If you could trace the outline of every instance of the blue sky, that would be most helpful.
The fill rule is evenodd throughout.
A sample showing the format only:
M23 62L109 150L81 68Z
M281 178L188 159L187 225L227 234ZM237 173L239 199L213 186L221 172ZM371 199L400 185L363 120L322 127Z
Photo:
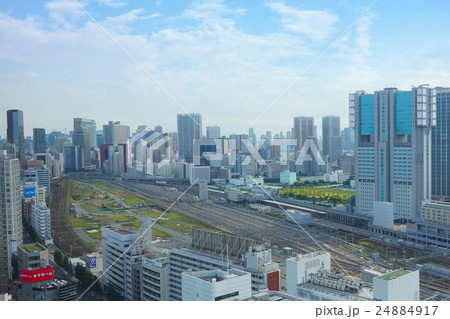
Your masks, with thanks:
M80 4L111 34L185 110L203 114L203 126L219 124L223 134L248 132L250 126L269 105L296 80L299 76L373 1L359 0L323 1L188 1L78 0ZM5 136L6 127L5 110L18 107L24 111L26 134L30 135L33 127L45 127L46 131L72 129L74 116L95 119L99 128L110 120L119 120L135 129L138 124L162 125L165 131L176 131L176 114L184 111L168 96L71 0L33 1L2 0L0 7L0 135ZM348 93L363 89L370 92L390 85L406 90L412 86L427 83L433 86L450 86L450 67L448 55L450 48L449 20L450 5L449 1L395 1L379 0L317 64L258 120L254 126L258 136L267 130L275 132L290 130L294 116L314 116L320 132L321 117L327 115L341 115L343 127L348 124Z

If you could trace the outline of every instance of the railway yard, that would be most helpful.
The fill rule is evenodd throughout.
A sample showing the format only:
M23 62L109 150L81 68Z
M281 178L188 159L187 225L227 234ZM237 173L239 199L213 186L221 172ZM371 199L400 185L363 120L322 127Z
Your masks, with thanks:
M193 192L182 193L182 190L162 185L136 184L114 181L104 182L110 187L130 196L153 203L158 208L150 217L155 218L161 217L161 221L167 220L162 215L164 211L170 207L168 214L177 214L193 221L197 221L198 225L191 223L186 227L173 229L185 235L188 227L197 227L217 230L237 236L245 237L268 243L273 247L274 257L282 262L285 257L281 253L281 247L291 247L295 253L305 253L317 250L325 250L331 254L333 267L349 276L359 276L361 269L367 267L383 269L393 269L405 266L414 266L424 261L436 263L444 267L450 267L449 258L433 256L428 251L419 251L409 247L402 246L394 242L387 242L379 238L356 232L340 229L338 224L315 218L310 226L301 226L287 222L280 215L267 214L253 210L241 205L233 205L226 202L220 194L210 192L210 200L206 202L199 202ZM70 252L75 256L93 249L78 239L68 224L69 204L67 193L69 189L69 178L65 177L54 185L54 197L52 203L52 221L54 232L55 243L65 251ZM428 275L421 274L421 299L429 298L437 294L448 294L450 286L450 281Z

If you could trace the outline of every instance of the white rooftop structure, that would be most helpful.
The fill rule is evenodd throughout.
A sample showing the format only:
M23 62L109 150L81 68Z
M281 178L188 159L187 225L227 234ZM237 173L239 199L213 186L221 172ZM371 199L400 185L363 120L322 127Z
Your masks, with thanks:
M243 300L251 297L251 274L244 271L234 269L226 270L215 270L193 271L189 269L187 272L182 273L182 301L222 301Z

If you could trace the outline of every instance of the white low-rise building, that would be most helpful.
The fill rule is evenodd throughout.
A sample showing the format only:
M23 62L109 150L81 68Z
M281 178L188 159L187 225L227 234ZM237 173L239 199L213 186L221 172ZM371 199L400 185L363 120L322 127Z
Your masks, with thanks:
M385 228L393 228L394 226L394 203L384 202L374 202L373 207L374 207L373 218L374 216L373 225L377 226Z
M297 285L306 283L310 278L310 274L317 273L320 269L324 269L330 271L331 265L330 254L323 251L316 251L306 254L299 254L294 257L286 259L287 293L292 295L297 296Z
M334 172L326 173L323 176L324 180L327 182L343 183L349 179L350 179L350 174L346 173L345 174L343 170L335 170Z
M286 170L280 173L280 183L283 184L292 184L296 182L297 180L297 176L296 172L291 172L288 170Z
M215 270L193 271L188 268L187 272L182 273L181 277L182 281L182 301L222 301L243 300L251 298L251 274L247 272L235 269L225 270Z
M398 269L394 271L377 277L373 279L373 296L375 300L390 301L419 301L420 295L420 277L419 270Z

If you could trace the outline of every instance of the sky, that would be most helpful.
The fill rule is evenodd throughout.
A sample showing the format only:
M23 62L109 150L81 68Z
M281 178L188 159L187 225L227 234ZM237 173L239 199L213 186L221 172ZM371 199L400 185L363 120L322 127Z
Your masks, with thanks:
M246 133L252 125L258 136L270 129L273 133L291 130L294 116L314 116L320 133L322 115L341 115L341 127L348 126L348 94L360 90L370 92L393 86L403 90L422 84L434 86L450 86L450 36L449 1L401 0L396 1L378 0L368 12L360 16L375 0L259 1L250 0L232 1L208 0L183 1L171 0L152 1L140 0L1 0L0 5L0 136L6 136L6 109L21 109L24 113L25 135L31 136L33 127L43 127L49 132L56 130L73 130L73 118L82 117L96 120L98 130L111 119L130 126L133 132L141 123L150 127L162 125L164 131L176 131L176 114L181 113L201 113L203 118L203 134L206 126L219 124L223 134Z

